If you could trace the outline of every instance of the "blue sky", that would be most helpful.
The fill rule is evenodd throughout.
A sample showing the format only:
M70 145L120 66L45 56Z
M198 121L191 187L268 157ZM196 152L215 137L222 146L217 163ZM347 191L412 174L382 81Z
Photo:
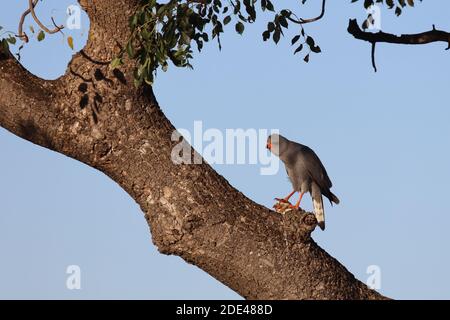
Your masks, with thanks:
M167 73L159 72L154 89L162 109L176 127L192 130L194 121L202 120L204 128L256 128L278 129L287 137L312 147L322 159L334 184L333 190L341 200L341 205L326 208L327 231L314 231L313 238L361 280L366 282L368 265L378 265L381 271L381 293L397 299L450 298L450 254L446 247L450 240L450 203L448 197L450 170L448 87L450 83L450 59L444 43L413 47L381 44L377 47L378 74L370 68L370 45L353 39L346 31L348 18L364 18L363 4L351 4L347 1L329 1L325 19L306 28L322 48L322 54L312 56L309 65L293 54L289 39L284 39L278 46L262 42L260 35L267 21L264 17L255 25L247 27L244 37L236 35L230 26L222 41L224 49L220 52L212 42L193 60L194 71L170 68ZM177 257L160 255L153 245L144 217L133 200L106 176L80 163L17 138L5 130L0 128L0 256L0 298L144 298L155 299L178 298L239 298L236 294L202 271ZM275 196L285 196L291 189L284 170L273 176L260 176L258 165L215 165L216 169L236 187L255 201L271 207ZM398 18L386 10L382 10L382 29L387 32L422 32L435 26L449 31L448 16L450 2L441 0L421 2ZM22 62L33 74L52 80L63 74L73 52L59 34L38 43L34 40L22 50ZM0 25L14 32L27 1L17 3L7 2L0 13ZM48 23L50 11L59 22L64 20L66 7L75 1L46 0L39 4L38 14ZM70 265L80 265L82 290L68 290L66 268ZM88 20L82 16L82 29L68 32L75 37L75 50L81 49L87 37ZM320 7L312 2L304 10L304 16L314 16ZM312 209L309 196L304 199L305 209Z

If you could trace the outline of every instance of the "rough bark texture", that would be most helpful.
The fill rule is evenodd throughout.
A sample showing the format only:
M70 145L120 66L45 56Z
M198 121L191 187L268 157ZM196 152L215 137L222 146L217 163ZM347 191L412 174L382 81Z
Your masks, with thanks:
M88 44L84 50L74 56L65 75L54 81L41 80L29 73L9 54L0 54L0 126L25 139L83 162L103 172L125 189L140 206L150 227L154 243L162 253L177 255L202 269L246 298L255 299L383 299L384 297L357 280L336 260L319 247L309 236L317 224L312 214L304 213L281 215L253 202L235 189L208 165L176 165L171 160L171 150L176 143L170 140L175 129L161 111L150 88L135 89L132 82L133 62L128 62L118 71L111 71L108 64L128 35L127 21L138 1L118 0L113 7L106 1L79 1L91 18L91 27Z

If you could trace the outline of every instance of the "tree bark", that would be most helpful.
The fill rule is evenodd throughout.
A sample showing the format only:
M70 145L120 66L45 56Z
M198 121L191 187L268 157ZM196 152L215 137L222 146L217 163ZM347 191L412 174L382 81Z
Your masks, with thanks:
M171 160L171 150L179 142L170 140L175 129L161 111L150 87L135 89L132 79L133 62L128 60L120 70L112 71L108 65L129 35L128 18L138 5L138 1L118 0L113 7L106 0L86 1L79 1L90 17L91 25L88 43L85 49L74 56L65 75L54 81L45 81L30 74L8 53L0 54L0 126L27 140L80 161L103 172L122 187L140 206L150 227L153 241L161 253L178 255L186 261L199 267L244 297L251 299L385 299L381 295L356 279L348 270L310 239L317 222L312 214L304 212L281 215L253 202L233 187L207 164L191 165L176 165Z

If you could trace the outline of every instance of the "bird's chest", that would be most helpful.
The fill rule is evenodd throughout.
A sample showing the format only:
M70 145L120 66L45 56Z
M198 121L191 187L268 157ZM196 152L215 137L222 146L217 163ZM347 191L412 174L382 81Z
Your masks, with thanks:
M286 170L290 181L292 185L294 190L302 192L308 192L310 188L310 183L309 178L302 173L302 171L291 167L286 166Z

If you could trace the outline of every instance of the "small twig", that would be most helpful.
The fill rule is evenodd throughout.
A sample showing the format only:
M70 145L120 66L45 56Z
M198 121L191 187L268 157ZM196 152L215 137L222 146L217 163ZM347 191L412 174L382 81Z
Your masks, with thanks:
M61 28L58 27L53 17L51 17L52 22L55 27L55 28L59 28L59 31L65 38L65 35Z
M371 53L372 63L373 69L374 67L374 72L377 72L376 62L375 60L375 56L376 42L372 42L372 49Z
M35 21L39 26L41 29L50 34L53 34L59 32L62 28L63 30L64 26L56 26L56 28L52 30L48 29L38 18L35 13L34 9L35 5L34 1L37 1L35 0L29 0L29 9L32 16Z

